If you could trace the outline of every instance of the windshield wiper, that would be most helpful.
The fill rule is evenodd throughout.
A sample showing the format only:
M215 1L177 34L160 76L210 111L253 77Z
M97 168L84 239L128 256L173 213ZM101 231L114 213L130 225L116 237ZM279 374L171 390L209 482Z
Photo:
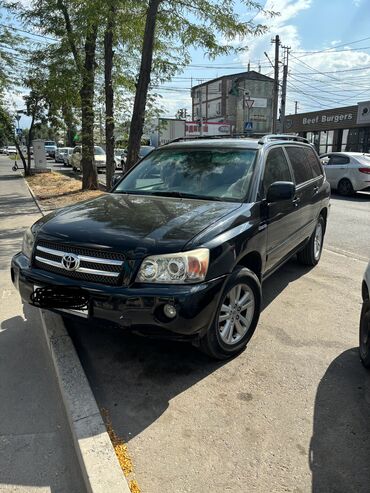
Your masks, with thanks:
M221 201L223 200L220 197L199 195L195 194L185 193L177 191L153 191L152 190L151 195L160 196L164 196L182 198L186 198L202 200Z

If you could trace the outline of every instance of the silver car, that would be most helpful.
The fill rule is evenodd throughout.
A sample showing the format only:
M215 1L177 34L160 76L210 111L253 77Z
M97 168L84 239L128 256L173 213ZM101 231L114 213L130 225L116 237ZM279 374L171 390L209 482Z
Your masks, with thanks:
M363 303L362 307L360 323L359 346L359 350L361 359L365 367L370 368L370 295L369 297L370 289L370 262L366 269L362 285L362 295Z
M337 190L339 194L346 196L354 195L354 192L369 189L370 191L370 154L354 152L337 152L320 155L320 160L324 167L327 179L333 189Z

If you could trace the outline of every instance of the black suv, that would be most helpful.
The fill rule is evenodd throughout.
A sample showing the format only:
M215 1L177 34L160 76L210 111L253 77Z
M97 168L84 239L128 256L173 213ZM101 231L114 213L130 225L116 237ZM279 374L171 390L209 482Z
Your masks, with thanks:
M255 330L260 313L262 281L294 254L306 265L316 265L320 258L328 215L330 188L315 150L306 140L297 137L270 135L259 140L245 139L201 139L171 143L154 150L118 181L111 193L52 213L40 219L25 233L22 250L12 259L11 276L24 301L42 307L112 322L137 333L153 335L170 335L189 339L213 357L222 359L232 356L244 348Z

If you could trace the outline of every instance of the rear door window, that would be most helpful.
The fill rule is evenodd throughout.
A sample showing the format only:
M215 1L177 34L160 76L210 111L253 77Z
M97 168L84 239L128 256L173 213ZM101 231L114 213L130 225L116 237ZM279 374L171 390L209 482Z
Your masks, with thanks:
M328 165L342 165L349 164L350 160L348 156L334 155L333 154L330 158Z
M304 151L306 155L307 162L311 170L314 177L318 177L323 175L323 171L322 170L321 165L313 149L306 147L305 146Z
M268 189L271 184L277 181L286 181L291 182L292 178L289 166L283 151L281 147L277 147L269 151L266 161L263 182L264 195Z
M299 185L313 178L313 173L307 160L307 157L305 152L305 148L296 146L285 146L290 162L292 166L295 179L296 185Z

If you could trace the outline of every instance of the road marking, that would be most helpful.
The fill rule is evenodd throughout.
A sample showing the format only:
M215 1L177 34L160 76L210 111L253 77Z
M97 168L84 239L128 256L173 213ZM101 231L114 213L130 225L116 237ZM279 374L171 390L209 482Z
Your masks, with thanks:
M351 258L355 260L361 261L367 263L368 263L370 259L366 257L358 255L358 254L344 250L334 247L325 247L324 250L339 255Z

